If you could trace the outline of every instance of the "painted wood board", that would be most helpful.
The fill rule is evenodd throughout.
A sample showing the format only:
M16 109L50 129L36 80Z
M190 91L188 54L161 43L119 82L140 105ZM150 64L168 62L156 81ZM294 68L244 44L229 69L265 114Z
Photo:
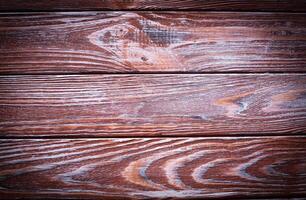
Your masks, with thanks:
M306 154L305 137L248 137L242 138L238 137L224 138L151 138L117 139L33 140L1 140L0 147L0 196L6 199L21 198L25 199L54 198L61 199L65 198L82 199L163 199L168 198L179 199L217 199L231 198L238 199L242 198L249 199L255 198L276 199L299 197L306 197Z
M306 13L246 13L224 12L68 12L40 13L0 13L0 74L72 74L89 73L146 73L189 72L193 73L238 72L306 72Z
M304 135L306 131L306 76L302 74L218 74L212 75L190 74L138 74L122 75L70 75L2 76L0 80L0 137L117 137L148 136L191 136L268 135Z

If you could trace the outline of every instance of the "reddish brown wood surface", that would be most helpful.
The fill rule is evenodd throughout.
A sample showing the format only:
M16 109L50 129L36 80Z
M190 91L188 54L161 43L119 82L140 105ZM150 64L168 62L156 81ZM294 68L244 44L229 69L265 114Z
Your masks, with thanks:
M67 12L65 13L32 13L0 14L0 74L40 74L57 73L136 72L256 72L306 72L306 14L276 13L248 13L212 12L206 13L198 12Z
M227 0L73 0L12 0L8 1L0 0L0 199L161 199L305 199L306 191L306 0Z
M46 10L52 11L57 10L119 10L123 9L144 10L194 10L224 10L247 11L306 11L306 0L75 0L71 1L67 0L10 0L0 0L0 11L24 11L33 10L37 11Z
M113 137L120 136L206 136L225 135L306 134L306 75L300 74L279 74L275 75L245 74L190 75L171 74L167 75L149 74L133 75L76 75L54 76L50 75L40 76L2 76L0 80L0 130L1 136L47 136L52 137L59 136L80 136L84 137L103 136Z
M206 138L139 139L49 140L1 140L0 149L0 194L2 198L20 198L37 199L42 198L107 199L107 197L114 199L139 199L152 198L157 199L170 197L187 199L194 198L222 198L287 197L302 197L306 195L306 137L269 137L257 138L251 137L241 138L237 137L225 138Z

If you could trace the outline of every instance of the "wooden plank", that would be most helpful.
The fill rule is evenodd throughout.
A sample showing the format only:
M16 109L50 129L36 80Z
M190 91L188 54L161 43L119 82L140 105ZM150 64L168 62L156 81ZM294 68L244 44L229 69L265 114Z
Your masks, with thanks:
M301 197L306 196L306 137L270 137L256 138L252 137L242 138L225 138L196 138L190 139L182 138L146 139L118 139L38 140L1 140L0 149L0 196L5 199L26 198L31 199L54 198L65 199L69 198L78 199L130 199L143 199L148 198L163 199L172 197L176 199L181 198L187 199L192 198L220 198Z
M306 134L306 74L279 74L275 75L263 74L232 74L200 75L190 74L186 75L176 74L142 74L140 75L68 75L54 76L50 75L32 76L2 76L0 80L0 130L1 136L17 137L47 136L51 137L62 136L89 136L93 137L100 136L110 137L125 136L206 136L223 135Z
M128 72L256 72L306 72L306 14L266 13L246 13L212 12L206 13L196 12L69 12L67 13L32 13L0 14L0 74L32 74L65 73Z
M59 10L118 10L122 9L145 10L213 10L224 10L231 11L229 10L242 11L306 11L306 0L232 0L153 0L102 0L76 0L72 1L66 0L51 0L53 1L45 0L12 0L8 1L4 0L0 0L0 11L37 11L46 10L50 11Z

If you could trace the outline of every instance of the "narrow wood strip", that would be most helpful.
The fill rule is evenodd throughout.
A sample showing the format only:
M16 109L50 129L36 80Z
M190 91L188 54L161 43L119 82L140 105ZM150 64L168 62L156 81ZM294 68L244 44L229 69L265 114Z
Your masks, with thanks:
M306 74L279 74L275 75L263 74L240 74L196 75L168 74L164 75L152 74L143 74L141 75L100 75L24 76L2 76L0 80L0 135L9 137L56 136L89 136L93 137L154 136L203 136L226 135L302 134L306 133Z
M0 10L11 11L37 11L46 10L50 11L57 10L118 10L122 9L145 10L195 10L226 10L249 11L306 11L306 0L232 0L153 0L88 0L76 0L72 1L66 0L51 0L53 1L45 0L12 0L8 1L4 0L0 0Z
M33 199L44 198L71 199L139 199L150 198L159 199L172 198L176 199L181 198L187 199L194 198L253 198L268 197L273 198L296 197L302 197L306 195L306 137L299 137L225 138L206 138L189 139L184 138L168 139L99 139L91 140L87 139L69 140L0 140L0 196L5 199L21 198ZM48 141L48 145L40 143Z
M70 13L32 13L0 14L0 74L35 74L65 73L154 72L306 72L306 14L264 13L234 13L170 12L74 12Z

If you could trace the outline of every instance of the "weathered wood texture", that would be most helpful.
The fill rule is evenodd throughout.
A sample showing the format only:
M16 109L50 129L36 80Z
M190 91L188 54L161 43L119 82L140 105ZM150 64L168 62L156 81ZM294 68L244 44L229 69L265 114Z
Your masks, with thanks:
M250 197L299 197L306 195L306 137L283 137L243 138L217 138L207 139L203 138L191 139L182 138L164 139L137 139L51 140L1 140L0 149L0 195L4 198L40 198L44 197L53 198L58 197L63 198L67 197L85 199L96 198L105 199L109 197L115 199L144 198L164 198L168 197L189 199L193 198Z
M122 9L145 10L151 9L158 10L220 10L251 11L306 11L306 0L72 0L74 1L66 0L16 0L0 0L0 10L11 11L27 11L32 10L37 11L46 10L50 11L59 10L118 10Z
M173 136L238 135L251 134L255 135L274 134L306 134L306 75L300 74L292 74L262 75L258 74L214 75L188 75L172 74L168 75L148 74L141 75L70 75L54 76L50 75L30 76L3 76L0 80L0 128L1 136L102 136L157 136L162 135Z
M41 74L54 73L111 72L199 72L233 72L237 71L250 72L273 72L277 71L294 72L306 72L306 14L266 13L238 13L164 12L82 12L72 13L32 13L0 14L0 74L12 74L37 73Z

